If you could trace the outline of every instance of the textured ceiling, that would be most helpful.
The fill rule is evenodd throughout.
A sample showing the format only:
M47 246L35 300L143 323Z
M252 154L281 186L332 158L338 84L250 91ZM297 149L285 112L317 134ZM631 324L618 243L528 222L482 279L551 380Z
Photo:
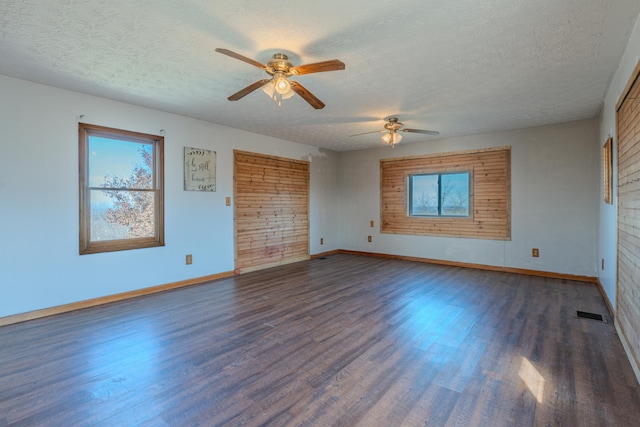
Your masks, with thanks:
M440 130L440 137L405 133L402 144L438 138L526 127L596 117L608 85L619 62L640 9L640 0L399 0L389 1L353 0L326 0L321 2L228 0L119 0L101 1L63 0L2 0L0 7L0 74L184 115L248 131L340 151L381 147L380 133L350 137L349 135L381 129L387 116L397 116L409 128ZM233 103L225 98L253 82L268 77L262 70L214 51L219 46L265 63L275 52L286 52L294 66L337 58L346 63L346 70L300 76L295 78L327 105L323 110L314 110L299 95L284 101L280 109L260 89Z

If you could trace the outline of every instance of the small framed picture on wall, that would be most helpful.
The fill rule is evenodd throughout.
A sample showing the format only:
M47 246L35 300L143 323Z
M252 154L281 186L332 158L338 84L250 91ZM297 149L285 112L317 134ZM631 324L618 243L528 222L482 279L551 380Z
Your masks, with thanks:
M602 154L603 187L603 198L606 204L612 204L612 193L613 189L612 174L613 161L612 156L612 139L610 136L603 145Z

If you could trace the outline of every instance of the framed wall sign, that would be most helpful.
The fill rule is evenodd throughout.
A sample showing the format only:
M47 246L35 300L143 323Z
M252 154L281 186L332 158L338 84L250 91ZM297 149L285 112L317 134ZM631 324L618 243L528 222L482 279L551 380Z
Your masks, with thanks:
M188 147L184 147L184 190L189 191L205 191L216 192L216 152L210 150Z
M613 164L612 153L612 139L610 136L603 145L602 154L603 187L603 197L604 201L608 204L612 204L612 168Z

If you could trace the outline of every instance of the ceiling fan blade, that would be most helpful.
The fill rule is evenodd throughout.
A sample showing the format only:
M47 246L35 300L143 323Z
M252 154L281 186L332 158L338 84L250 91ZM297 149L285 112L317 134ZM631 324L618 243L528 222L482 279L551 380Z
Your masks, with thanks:
M402 132L408 132L425 134L434 135L439 135L439 132L437 131L428 130L410 129L401 129Z
M387 130L385 129L381 130L379 130L366 132L352 135L349 135L349 137L358 136L368 134L376 133L387 132Z
M234 52L227 49L220 48L216 48L215 51L226 55L250 64L262 69L265 69L265 65L257 61Z
M266 84L270 82L270 79L263 79L250 85L230 96L228 98L229 101L236 101L240 99L259 88Z
M313 108L317 109L321 109L325 107L325 104L316 97L299 83L294 81L290 81L292 91L293 90L312 106Z
M341 70L345 70L345 64L337 59L333 59L335 60L330 60L321 62L291 67L289 71L295 75L299 75L322 72Z

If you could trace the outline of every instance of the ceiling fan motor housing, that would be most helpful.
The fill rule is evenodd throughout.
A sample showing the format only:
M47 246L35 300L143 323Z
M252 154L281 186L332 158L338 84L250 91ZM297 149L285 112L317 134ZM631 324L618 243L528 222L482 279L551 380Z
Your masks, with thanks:
M384 124L384 128L391 131L392 130L396 131L400 129L403 125L403 123L398 122L398 118L394 117L388 119L388 123Z
M267 64L266 71L272 75L276 73L281 73L287 76L291 76L293 74L290 70L293 65L288 60L288 56L282 53L275 53L272 58Z

